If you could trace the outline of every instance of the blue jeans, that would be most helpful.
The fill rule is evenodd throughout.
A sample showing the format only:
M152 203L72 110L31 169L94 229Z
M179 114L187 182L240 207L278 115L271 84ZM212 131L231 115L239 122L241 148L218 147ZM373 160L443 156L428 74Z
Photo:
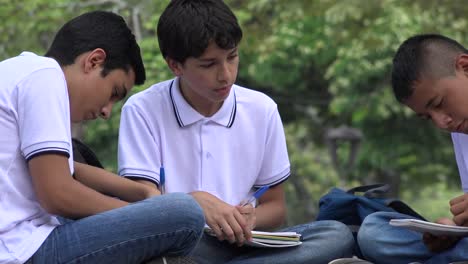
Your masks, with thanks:
M224 241L220 242L216 237L205 235L192 253L192 257L200 264L215 263L227 263L231 264L240 263L265 264L286 263L304 263L325 264L334 259L344 257L348 257L352 256L354 241L352 234L346 226L336 221L318 221L310 223L287 228L279 231L294 231L302 234L303 244L299 246L286 248L267 248L239 247Z
M441 253L433 253L428 250L422 241L422 234L417 232L389 225L389 221L393 219L414 218L407 215L391 212L377 212L366 217L358 233L358 243L365 258L376 263L383 264L389 263L390 264L406 264L412 262L419 262L429 264L437 264L468 260L468 238L462 239L453 247Z
M67 220L53 231L33 256L32 263L36 264L67 263L97 263L102 264L106 263L113 264L123 263L135 264L144 262L154 257L162 255L186 255L190 253L201 237L204 225L204 216L200 207L190 195L179 193L174 193L155 197L131 204L127 206L77 220Z

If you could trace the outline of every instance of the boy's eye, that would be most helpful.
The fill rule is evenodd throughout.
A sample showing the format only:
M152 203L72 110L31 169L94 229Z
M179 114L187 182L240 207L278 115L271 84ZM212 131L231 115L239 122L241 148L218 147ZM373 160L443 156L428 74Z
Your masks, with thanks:
M114 98L118 96L117 87L116 89L114 86L113 91L111 96Z
M236 54L233 54L228 57L228 59L233 60L231 59L235 59L238 55L237 52Z
M205 64L199 65L204 68L208 68L214 65L214 63L208 63L210 64Z
M430 120L431 119L430 115L424 115L422 114L417 116L424 120Z

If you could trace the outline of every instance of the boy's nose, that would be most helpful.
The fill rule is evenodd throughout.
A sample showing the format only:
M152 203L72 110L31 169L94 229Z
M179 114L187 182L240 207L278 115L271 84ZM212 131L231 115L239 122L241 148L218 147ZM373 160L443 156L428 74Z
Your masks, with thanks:
M431 118L436 126L439 128L443 129L447 129L449 128L451 123L452 123L452 118L448 115L444 113L439 113L435 112L431 114Z
M229 80L231 77L231 70L228 64L226 63L222 63L218 71L218 81L227 82L229 82Z
M112 110L113 104L114 103L110 102L108 104L101 109L100 117L106 120L110 118Z

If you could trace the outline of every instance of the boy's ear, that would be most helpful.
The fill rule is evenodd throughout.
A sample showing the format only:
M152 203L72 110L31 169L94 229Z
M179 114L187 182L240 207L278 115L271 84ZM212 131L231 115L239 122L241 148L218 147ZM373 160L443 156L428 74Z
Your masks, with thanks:
M464 75L468 77L468 54L461 54L457 56L456 61L456 70L459 71L463 71Z
M106 53L103 49L99 48L93 50L85 57L84 64L84 68L85 72L88 72L97 68L99 68L103 66L106 58Z
M178 62L173 59L169 58L166 58L166 62L168 66L171 70L175 76L180 76L182 73L182 69L181 71L182 66L181 63Z

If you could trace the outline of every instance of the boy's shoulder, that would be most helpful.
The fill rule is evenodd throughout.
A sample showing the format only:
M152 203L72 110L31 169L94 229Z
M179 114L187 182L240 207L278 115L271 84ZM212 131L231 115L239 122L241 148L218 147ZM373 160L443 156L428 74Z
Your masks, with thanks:
M233 86L235 93L237 103L242 105L244 104L249 107L257 110L262 108L267 109L276 108L276 104L274 100L267 95L265 93L238 85Z
M0 71L2 75L3 80L10 78L11 81L12 77L18 81L24 78L30 74L38 70L45 69L56 69L61 70L59 65L54 59L37 55L31 52L22 52L21 54L15 57L10 58L0 62Z
M169 90L175 79L171 79L154 84L149 87L130 96L125 104L126 105L134 105L150 103L152 105L166 99L169 93Z
M19 56L12 57L0 62L0 67L8 67L10 68L16 66L20 66L24 69L46 68L49 67L55 68L60 66L58 64L54 59L35 54L35 53L24 51Z

